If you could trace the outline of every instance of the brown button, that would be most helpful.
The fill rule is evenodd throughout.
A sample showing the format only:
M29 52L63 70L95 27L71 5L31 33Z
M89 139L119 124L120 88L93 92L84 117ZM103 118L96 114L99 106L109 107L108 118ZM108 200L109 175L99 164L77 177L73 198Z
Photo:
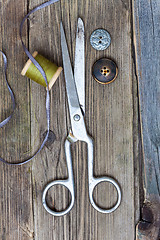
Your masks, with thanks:
M118 74L118 69L116 65L112 60L106 58L102 58L100 59L94 63L92 70L92 72L94 79L98 82L102 84L108 84L114 81L116 78Z

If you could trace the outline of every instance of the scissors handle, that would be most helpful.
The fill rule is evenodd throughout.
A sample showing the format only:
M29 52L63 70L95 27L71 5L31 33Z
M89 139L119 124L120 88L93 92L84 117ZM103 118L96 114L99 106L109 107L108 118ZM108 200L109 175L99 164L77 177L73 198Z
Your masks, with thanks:
M111 213L116 210L119 206L121 202L121 190L119 186L115 180L109 177L94 178L93 176L91 183L90 181L89 190L89 195L90 201L93 207L98 211L102 213ZM107 182L113 184L117 191L117 194L118 196L116 204L112 207L108 209L104 209L99 207L95 202L93 198L93 192L95 188L98 184L102 183L103 182Z
M87 141L88 149L88 175L89 181L88 179L89 185L89 195L90 201L93 207L98 211L102 213L111 213L116 210L119 206L121 202L121 196L122 198L121 190L118 184L113 178L107 177L103 177L95 178L93 174L93 141L91 137L89 136L87 136L86 143ZM93 192L95 188L98 184L99 184L103 182L107 182L113 184L117 191L117 194L118 196L116 204L112 207L107 209L100 208L95 202L93 198Z
M54 216L62 216L68 213L72 208L74 204L75 199L74 186L73 174L72 161L71 153L70 148L71 143L66 139L65 144L65 152L67 165L68 171L68 179L64 180L55 180L49 183L45 188L43 192L42 199L42 201L43 205L47 212ZM65 210L61 211L55 211L50 208L47 204L46 199L46 197L48 190L52 187L56 185L60 185L63 186L67 188L71 194L71 201L69 205Z

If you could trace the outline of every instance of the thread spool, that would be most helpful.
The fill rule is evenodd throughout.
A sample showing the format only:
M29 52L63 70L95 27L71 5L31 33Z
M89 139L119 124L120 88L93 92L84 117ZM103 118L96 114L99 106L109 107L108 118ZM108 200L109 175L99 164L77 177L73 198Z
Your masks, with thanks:
M57 65L53 63L41 55L36 51L34 51L34 52L32 55L39 64L40 64L44 71L46 75L49 89L50 90L59 76L62 70L62 67L55 66ZM30 59L26 62L26 63L21 73L22 75L27 77L31 79L41 85L45 87L46 87L46 83L43 77L39 71L35 66Z

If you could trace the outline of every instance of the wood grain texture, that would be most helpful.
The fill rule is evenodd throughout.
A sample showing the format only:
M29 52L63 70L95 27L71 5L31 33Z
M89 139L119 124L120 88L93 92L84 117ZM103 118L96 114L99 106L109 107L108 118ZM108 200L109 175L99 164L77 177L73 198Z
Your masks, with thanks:
M72 147L76 197L76 201L74 207L70 213L66 216L57 218L50 215L43 209L41 202L42 191L45 185L50 181L54 179L67 177L67 172L64 151L64 140L67 134L70 125L69 121L64 76L62 74L51 91L51 120L52 118L51 130L56 134L56 139L50 147L46 147L33 162L33 175L35 239L87 239L134 239L135 234L134 211L134 174L133 151L133 104L132 81L131 35L130 12L129 1L124 4L120 1L98 1L94 2L90 0L86 1L63 1L43 10L39 13L31 17L29 38L31 52L37 50L43 55L57 63L62 64L60 41L60 19L63 22L72 62L74 62L75 38L77 23L79 15L85 22L86 48L86 123L89 134L95 139L95 152L94 171L96 176L103 175L111 176L117 179L121 186L123 193L123 199L120 208L112 214L108 215L100 214L91 207L88 196L87 163L86 146L82 143L77 143ZM103 86L94 81L92 77L91 71L93 63L98 59L103 56L112 58L117 64L119 68L119 74L117 79L114 83L107 86ZM45 115L45 90L34 83L31 83L33 102L32 109L36 114L40 132L38 133L36 121L32 120L32 134L41 139L46 128ZM112 39L112 44L106 51L100 52L95 51L90 45L89 40L90 34L97 28L105 28L110 32ZM101 184L95 192L95 197L102 206L111 206L116 199L116 193L113 187L106 184ZM65 206L68 198L68 193L63 189L59 187L51 190L48 199L53 204L60 209ZM30 4L30 10L43 1L32 1Z
M30 115L29 82L20 75L25 59L25 55L22 48L19 33L19 26L22 19L27 10L27 2L18 0L15 5L15 1L0 1L0 12L1 30L0 47L6 54L8 58L8 65L7 74L8 80L14 92L16 100L16 108L13 117L7 125L0 130L0 155L2 157L10 162L14 162L19 161L27 157L27 153L30 149ZM0 172L1 170L0 180L0 239L5 240L20 240L24 239L26 240L33 239L33 223L32 200L32 196L31 173L30 164L22 167L12 166L7 166L0 162ZM0 100L0 122L12 111L11 99L4 80L3 71L3 62L2 57L0 62L1 68ZM25 25L23 38L27 45L28 39L27 29Z
M85 24L86 93L86 126L89 134L94 138L95 148L94 172L96 176L112 176L119 182L123 193L121 206L113 213L108 215L98 213L90 204L88 195L87 152L86 145L80 142L73 145L72 150L76 198L74 207L70 213L63 217L54 217L48 214L43 207L41 199L44 187L50 181L67 177L67 172L64 151L64 141L69 129L70 125L64 75L62 73L50 92L51 98L51 130L56 135L52 144L48 144L31 163L21 167L10 167L1 165L1 196L0 207L2 214L0 218L0 238L4 240L24 239L45 240L43 239L56 240L122 240L135 239L135 225L139 216L139 147L137 90L132 53L132 43L131 6L129 0L104 0L97 1L89 0L62 0L30 16L28 27L24 29L23 38L28 45L31 53L36 50L45 57L61 66L62 62L60 40L60 21L62 21L65 31L72 63L74 64L75 41L78 16L82 18ZM22 18L28 11L41 4L44 0L18 1L16 5L10 1L0 2L2 39L0 41L1 46L9 55L8 79L15 93L17 105L14 117L10 122L1 132L0 148L3 157L7 156L10 162L23 157L30 154L36 151L43 139L46 128L46 118L45 101L46 93L45 88L19 75L27 58L22 51L18 29ZM115 61L119 70L118 76L114 83L104 86L97 83L92 76L92 64L101 57L108 57ZM89 41L92 31L98 28L108 29L112 39L110 47L104 51L97 51L92 48ZM108 184L100 184L95 191L94 196L100 205L105 207L110 206L116 201L116 190ZM64 208L69 200L69 195L67 191L59 186L49 191L47 199L50 204L60 209ZM4 103L0 109L2 120L10 107L10 99L3 80L0 89L0 98Z
M160 49L160 42L159 35L160 27L158 23L160 16L160 2L156 1L144 1L135 0L133 3L134 31L135 57L137 76L139 87L139 96L141 119L141 126L143 145L144 174L144 205L142 209L142 218L137 227L136 239L160 239L160 225L160 165L159 158L160 136L160 103L159 99L160 91L160 83L159 79L160 69L160 58L157 49Z

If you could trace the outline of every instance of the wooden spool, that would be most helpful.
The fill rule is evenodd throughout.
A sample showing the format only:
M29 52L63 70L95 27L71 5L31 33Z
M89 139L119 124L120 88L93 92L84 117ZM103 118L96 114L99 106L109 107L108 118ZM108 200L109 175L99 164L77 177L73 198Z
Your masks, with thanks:
M48 83L49 90L50 90L59 76L62 70L62 67L59 67L57 66L41 55L36 51L34 51L34 53L32 55L39 64L40 64L44 71L45 71ZM21 74L24 76L26 76L39 84L46 87L46 84L44 79L39 71L35 66L30 59L26 62L26 63L23 69L22 70Z

